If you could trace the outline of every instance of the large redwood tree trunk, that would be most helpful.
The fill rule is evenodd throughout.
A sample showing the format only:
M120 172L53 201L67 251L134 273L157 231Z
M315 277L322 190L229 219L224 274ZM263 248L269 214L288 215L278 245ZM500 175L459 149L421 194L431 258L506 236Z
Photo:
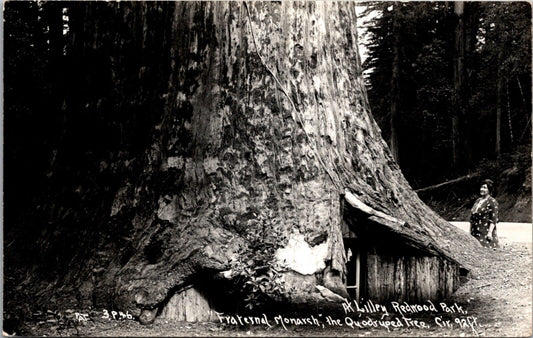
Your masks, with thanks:
M276 256L282 264L283 249L292 245L314 253L311 264L308 256L296 256L284 265L284 272L296 271L312 277L331 290L343 295L344 255L341 230L341 197L347 190L371 208L407 222L412 230L430 238L447 254L472 269L477 243L454 228L423 204L409 186L392 157L369 110L358 53L355 2L209 2L121 3L68 3L72 41L66 54L69 92L64 107L65 134L56 146L48 177L50 190L43 194L41 212L34 215L32 222L48 223L33 249L42 257L54 257L65 270L38 283L27 280L23 287L35 287L43 301L59 302L58 289L82 303L102 306L109 303L138 315L145 309L148 322L174 291L202 276L213 278L234 267L260 235L264 242L275 242ZM49 248L70 245L67 256L57 255ZM74 244L58 243L67 232ZM76 134L90 126L94 133ZM69 156L78 151L78 163Z

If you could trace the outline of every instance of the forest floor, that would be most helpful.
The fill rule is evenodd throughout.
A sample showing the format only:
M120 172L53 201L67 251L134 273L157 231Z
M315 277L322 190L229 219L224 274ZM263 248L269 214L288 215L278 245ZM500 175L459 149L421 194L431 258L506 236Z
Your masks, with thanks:
M73 310L69 311L71 320L65 320L69 315L48 314L49 319L24 323L24 329L17 334L40 336L366 336L452 336L457 337L480 336L497 336L528 337L532 335L532 246L531 241L516 242L502 237L500 248L485 251L490 258L481 269L482 273L473 277L458 289L451 299L445 300L448 306L457 313L444 313L439 303L435 303L438 312L429 311L416 314L403 314L407 318L412 318L411 325L407 325L407 320L392 311L382 321L393 321L397 319L402 325L397 328L373 327L366 315L359 317L354 313L341 316L330 315L339 319L342 326L327 325L326 314L319 318L321 325L295 325L284 327L280 324L276 325L273 315L268 316L269 325L234 325L219 323L156 322L150 325L142 325L133 319L125 321L102 319L102 311L88 312L88 321L80 321L73 318ZM347 326L345 317L349 317L356 321L364 321L368 327L362 328ZM427 324L427 329L414 326L414 319ZM444 325L446 320L451 321L449 326ZM372 316L375 321L382 317ZM454 302L459 307L453 307ZM444 326L440 328L437 322Z

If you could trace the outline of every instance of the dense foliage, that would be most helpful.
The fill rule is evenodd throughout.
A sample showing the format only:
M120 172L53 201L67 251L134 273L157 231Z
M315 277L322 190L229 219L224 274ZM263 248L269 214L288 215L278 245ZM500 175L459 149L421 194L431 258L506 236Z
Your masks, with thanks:
M391 110L396 106L395 123L399 157L398 161L405 175L415 188L425 186L468 173L483 158L497 158L496 117L499 109L500 118L500 147L502 152L511 151L521 144L531 143L531 8L528 2L464 2L462 14L455 13L454 2L368 2L362 16L362 24L366 28L368 56L363 65L369 90L369 98L373 114L381 128L385 140L391 141ZM457 163L452 160L452 116L457 116L459 137ZM460 56L457 51L458 42L463 50L464 68L460 74L462 83L458 88L454 64ZM392 74L396 65L399 75ZM458 37L458 29L462 31L462 36Z

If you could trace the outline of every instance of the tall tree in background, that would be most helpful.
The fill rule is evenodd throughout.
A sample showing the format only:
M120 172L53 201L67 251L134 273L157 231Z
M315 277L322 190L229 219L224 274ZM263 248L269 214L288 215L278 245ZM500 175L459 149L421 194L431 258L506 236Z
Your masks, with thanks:
M522 144L529 144L531 107L531 86L523 86L531 81L531 10L525 2L457 2L451 6L438 2L422 2L400 3L402 11L393 11L393 2L369 2L365 13L375 13L367 24L368 44L368 57L364 64L372 112L380 126L385 139L391 140L390 107L397 107L402 116L395 132L400 135L399 150L402 170L412 185L419 188L469 173L481 159L497 157L496 145L505 153ZM392 85L395 21L401 22L400 34L399 91L395 97L398 102L392 102ZM497 128L498 111L500 120Z
M454 12L456 16L455 38L454 59L454 97L453 104L454 104L452 120L452 167L455 168L462 162L463 156L458 155L464 152L462 145L465 137L461 132L463 128L459 128L464 121L464 102L463 98L464 94L464 87L463 89L464 80L465 36L464 17L464 1L456 1L454 4Z
M501 114L502 108L502 85L504 73L500 68L498 68L497 75L496 98L496 113L495 136L495 157L499 160L501 156L501 118L502 112ZM498 64L502 63L502 51L500 50L497 57Z
M531 88L524 88L521 83L531 83L531 8L527 3L518 2L490 3L480 3L480 21L476 56L483 66L475 71L477 82L473 90L479 94L471 98L471 108L482 117L484 133L481 142L490 144L490 152L485 151L485 156L489 155L497 156L502 153L511 150L517 145L530 142L530 138L524 139L513 140L513 126L520 126L522 131L530 129L531 104L524 104L525 97L531 102Z

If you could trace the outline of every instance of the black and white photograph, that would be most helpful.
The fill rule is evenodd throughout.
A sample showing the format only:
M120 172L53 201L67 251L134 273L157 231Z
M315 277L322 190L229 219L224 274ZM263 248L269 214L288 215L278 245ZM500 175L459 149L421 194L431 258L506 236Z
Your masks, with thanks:
M20 1L3 1L2 174L2 332L4 336L72 337L115 336L442 337L529 337L533 334L532 291L532 4L525 1Z

